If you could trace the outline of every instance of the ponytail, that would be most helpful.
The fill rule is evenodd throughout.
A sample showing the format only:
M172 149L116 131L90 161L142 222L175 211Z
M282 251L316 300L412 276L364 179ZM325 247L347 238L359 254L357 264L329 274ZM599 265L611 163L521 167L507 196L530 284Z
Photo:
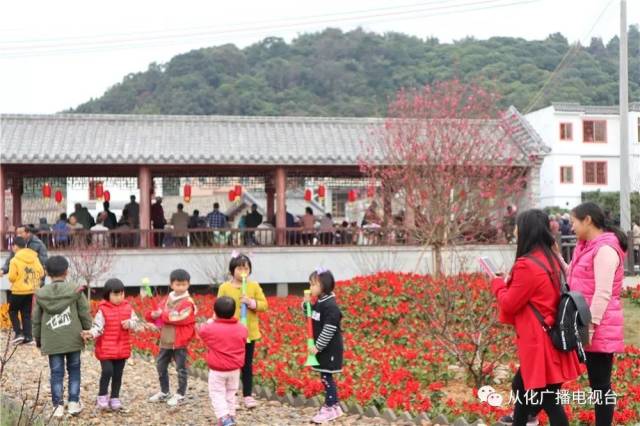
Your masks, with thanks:
M627 235L623 232L621 228L608 221L606 221L603 228L606 232L610 232L615 234L619 242L619 245L625 253L628 249L628 239Z
M595 227L604 231L613 233L617 238L620 246L625 253L628 248L628 240L626 234L617 226L613 224L610 220L606 218L605 213L599 205L593 202L586 202L579 205L572 210L573 216L582 221L588 216L591 217L592 222Z

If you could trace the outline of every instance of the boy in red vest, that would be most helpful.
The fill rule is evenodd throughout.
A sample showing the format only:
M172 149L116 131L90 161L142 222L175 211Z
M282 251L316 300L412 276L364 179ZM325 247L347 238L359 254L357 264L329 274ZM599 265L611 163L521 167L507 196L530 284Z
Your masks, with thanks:
M91 329L81 333L84 339L96 339L95 354L101 365L101 373L97 403L99 409L121 410L122 406L119 396L124 368L127 360L130 356L132 346L129 331L142 329L143 325L138 319L130 304L125 298L125 285L118 279L108 279L104 286L103 300L100 304ZM108 393L109 383L111 381L111 389L110 398Z
M161 391L149 398L149 402L162 402L166 401L169 406L176 406L184 402L187 385L188 372L186 367L187 359L187 346L195 334L195 319L196 307L188 292L190 284L190 274L181 268L170 272L170 286L172 291L160 305L159 308L146 313L146 320L152 322L161 321L160 332L160 351L156 359L156 367L158 371ZM172 358L175 362L178 378L178 392L170 397L168 366Z
M235 425L236 394L239 388L240 378L240 371L245 361L245 347L248 334L247 328L238 322L234 316L236 309L235 300L230 297L224 296L217 299L214 305L215 318L199 328L198 333L207 347L207 363L209 367L209 393L212 405L220 426L231 426Z

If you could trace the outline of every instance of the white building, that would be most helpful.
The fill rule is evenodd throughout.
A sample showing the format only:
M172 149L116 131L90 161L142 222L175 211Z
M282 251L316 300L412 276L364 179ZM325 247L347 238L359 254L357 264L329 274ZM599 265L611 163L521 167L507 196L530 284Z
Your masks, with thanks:
M620 190L620 129L618 106L586 106L575 103L554 103L550 106L530 113L525 116L533 127L551 149L550 153L546 156L540 171L540 198L542 207L553 207L572 208L580 203L582 192L600 190L604 192ZM640 190L640 102L630 103L629 114L629 125L631 186L634 191Z

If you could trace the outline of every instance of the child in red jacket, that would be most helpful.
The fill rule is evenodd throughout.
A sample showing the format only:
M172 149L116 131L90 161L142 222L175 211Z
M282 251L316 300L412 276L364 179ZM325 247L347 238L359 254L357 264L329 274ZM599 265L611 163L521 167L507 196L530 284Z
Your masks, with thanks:
M147 312L146 317L147 321L154 322L159 319L162 321L160 329L160 351L156 359L156 365L159 376L161 391L150 397L149 402L161 402L166 401L169 406L176 406L184 401L187 385L188 372L186 367L187 361L187 347L195 332L195 321L196 307L188 292L190 284L190 274L181 268L170 272L170 286L172 291L156 310ZM175 362L178 378L178 392L170 397L169 393L170 389L169 385L168 366L172 358Z
M95 354L101 365L101 373L97 403L99 409L121 410L122 406L119 396L124 367L131 354L130 330L136 331L143 328L143 324L138 319L129 302L125 300L124 285L120 279L108 279L104 286L103 300L100 304L91 329L82 332L82 336L85 340L90 339L96 339ZM111 389L110 398L108 393L109 383L111 381Z
M220 426L230 426L235 425L236 394L239 388L240 378L240 368L244 365L245 353L245 346L248 334L247 328L240 324L234 316L236 309L235 301L230 297L224 296L217 299L214 305L215 319L203 325L198 329L198 333L208 348L207 363L209 367L209 393L212 405Z

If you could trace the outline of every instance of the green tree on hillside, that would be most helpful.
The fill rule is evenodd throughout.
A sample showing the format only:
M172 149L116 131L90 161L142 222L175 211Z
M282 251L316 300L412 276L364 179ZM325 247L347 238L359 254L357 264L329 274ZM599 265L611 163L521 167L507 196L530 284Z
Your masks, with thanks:
M573 45L560 33L551 34L544 40L528 41L520 38L496 37L485 40L466 38L446 45L431 37L426 40L398 33L376 34L359 29L345 33L338 29L327 29L319 33L303 34L289 43L278 37L270 37L243 49L230 44L194 50L174 57L165 64L152 63L146 71L128 75L99 98L90 100L70 111L89 113L229 114L256 115L384 116L389 102L399 88L414 88L453 78L481 84L502 94L501 106L514 105L521 110L546 106L553 101L569 101L593 104L616 104L618 93L617 75L619 42L616 36L606 43L601 38L593 38L588 46ZM629 32L630 91L632 100L640 100L640 32L637 26L631 26ZM555 70L555 74L536 104L531 103ZM571 48L573 52L561 68L555 69Z

